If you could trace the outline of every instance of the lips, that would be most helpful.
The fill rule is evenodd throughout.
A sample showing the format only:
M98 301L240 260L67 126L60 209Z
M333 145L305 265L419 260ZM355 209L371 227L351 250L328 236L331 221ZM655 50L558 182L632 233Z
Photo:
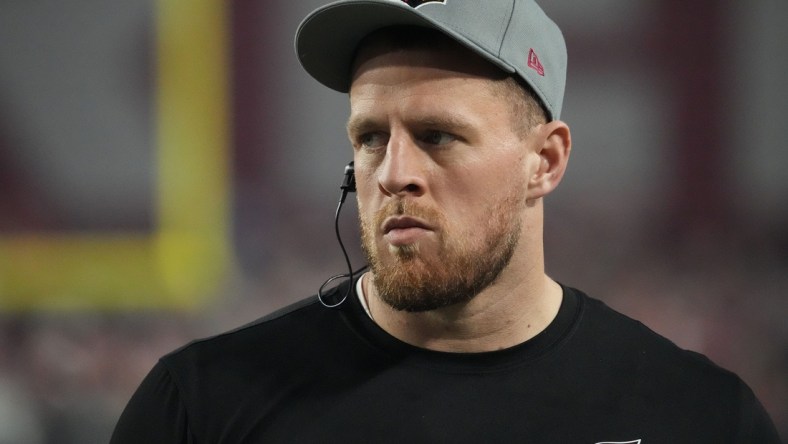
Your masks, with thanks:
M414 228L432 231L432 227L421 219L408 216L387 217L382 227L383 234L388 234L393 230L402 230Z
M421 219L408 216L394 216L386 219L382 226L383 236L386 241L392 246L397 247L416 243L425 236L433 232L433 227Z

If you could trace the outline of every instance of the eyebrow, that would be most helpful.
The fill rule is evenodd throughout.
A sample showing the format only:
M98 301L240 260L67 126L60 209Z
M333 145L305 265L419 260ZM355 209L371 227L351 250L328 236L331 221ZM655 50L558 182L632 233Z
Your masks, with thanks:
M429 116L422 119L418 119L418 125L426 127L432 127L440 129L457 130L462 130L470 128L472 125L466 119L451 113L439 114L441 115Z
M349 134L363 134L379 128L382 125L375 123L372 119L361 117L351 116L348 121L346 125L346 129Z
M449 112L431 115L420 118L419 117L407 118L409 124L417 127L441 129L458 131L467 129L472 126L467 120ZM346 127L349 134L361 134L379 129L386 124L381 124L370 118L355 116L351 116L348 121Z

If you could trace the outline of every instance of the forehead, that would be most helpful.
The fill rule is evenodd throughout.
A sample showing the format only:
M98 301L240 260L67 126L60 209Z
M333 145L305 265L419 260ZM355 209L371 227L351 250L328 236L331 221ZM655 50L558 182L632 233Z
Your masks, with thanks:
M467 136L479 135L481 130L504 134L508 132L513 111L510 98L501 92L500 81L492 79L498 73L497 69L483 61L469 63L465 52L446 51L436 52L431 49L406 50L375 52L361 60L354 74L350 90L350 114L347 125L348 133L352 136L380 130L398 121L412 128L429 127Z
M414 120L433 119L439 114L453 113L458 115L487 114L492 113L497 115L508 110L509 100L496 92L500 89L493 87L497 82L491 78L487 63L469 63L462 53L419 49L376 53L360 62L354 74L350 90L351 120L363 116L368 119L374 116L381 118L391 112L397 112Z

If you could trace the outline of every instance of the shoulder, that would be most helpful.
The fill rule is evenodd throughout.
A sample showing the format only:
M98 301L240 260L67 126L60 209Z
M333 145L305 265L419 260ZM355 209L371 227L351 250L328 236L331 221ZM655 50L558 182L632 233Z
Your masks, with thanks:
M188 414L190 426L196 436L207 437L219 436L223 424L229 422L236 407L255 403L261 409L312 379L316 362L330 362L332 353L336 348L326 343L342 329L342 311L329 309L321 305L316 298L311 297L284 308L238 328L215 336L194 341L162 357L158 365L166 372L168 380L178 395L179 402Z
M591 297L577 290L572 290L577 294L579 301L580 321L578 325L580 333L594 340L598 340L598 344L604 344L621 352L637 352L643 354L653 354L657 357L666 358L685 358L692 361L697 360L706 364L712 364L709 360L698 353L683 349L664 336L656 332L641 322L613 309L600 300Z
M242 326L210 337L195 340L164 356L161 360L165 366L176 373L181 373L199 369L206 370L215 365L226 368L234 363L240 364L252 356L258 355L275 356L278 352L294 354L303 344L319 340L322 330L331 328L338 314L336 310L329 310L322 306L314 296L289 305Z
M590 379L602 382L634 411L648 410L654 418L664 418L666 423L673 423L678 437L678 429L684 427L689 431L711 423L711 429L724 430L723 436L739 438L734 442L778 442L775 429L762 406L746 383L734 373L717 365L701 353L684 349L641 323L576 290L569 289L577 294L580 314L573 340L573 353L580 354L584 350L588 351L583 361L597 366ZM678 421L674 415L681 415Z
M717 365L704 355L695 351L683 349L667 338L649 328L641 322L614 310L602 302L574 289L578 295L581 307L576 340L617 365L621 371L645 378L654 387L662 390L672 387L677 390L708 390L722 395L721 391L735 397L743 384L740 379L733 373Z
M316 296L310 296L235 329L210 337L193 341L161 358L160 363L167 368L175 383L186 393L202 390L211 390L205 386L210 381L222 381L227 386L238 383L239 387L252 382L248 377L239 380L238 375L249 375L263 384L262 378L275 381L315 368L315 363L333 361L338 350L343 350L358 342L357 330L351 327L358 311L351 300L336 308L328 308L321 303ZM349 284L344 282L324 295L330 298L337 292L345 291Z
M315 370L330 365L341 368L336 359L337 351L351 348L356 342L355 330L348 326L356 308L347 303L336 309L326 308L313 296L281 309L240 327L208 338L196 340L162 357L137 391L125 414L131 426L125 428L135 432L139 426L151 430L161 427L143 426L145 414L163 409L177 413L180 422L170 421L163 431L183 434L183 430L205 442L219 442L228 433L227 424L233 424L242 430L255 424L254 415L264 412L275 412L279 401L293 392L314 383L324 372ZM163 442L176 442L180 441L152 439L148 441Z

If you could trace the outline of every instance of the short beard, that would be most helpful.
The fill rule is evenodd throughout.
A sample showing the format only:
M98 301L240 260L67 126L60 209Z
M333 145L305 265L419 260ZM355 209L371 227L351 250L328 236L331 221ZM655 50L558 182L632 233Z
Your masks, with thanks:
M524 195L516 190L486 211L491 217L484 226L474 228L486 233L481 245L475 246L462 234L448 233L445 218L437 210L420 206L411 201L396 200L377 212L371 225L360 216L362 247L370 266L375 287L382 300L396 310L410 312L423 312L468 302L494 282L509 263L518 244L522 223L518 217ZM395 215L406 215L421 218L438 228L438 249L433 258L420 253L418 243L400 247L389 246L387 251L379 251L375 241L375 234L386 218ZM380 256L387 253L392 256L387 264ZM446 238L453 235L453 239Z

